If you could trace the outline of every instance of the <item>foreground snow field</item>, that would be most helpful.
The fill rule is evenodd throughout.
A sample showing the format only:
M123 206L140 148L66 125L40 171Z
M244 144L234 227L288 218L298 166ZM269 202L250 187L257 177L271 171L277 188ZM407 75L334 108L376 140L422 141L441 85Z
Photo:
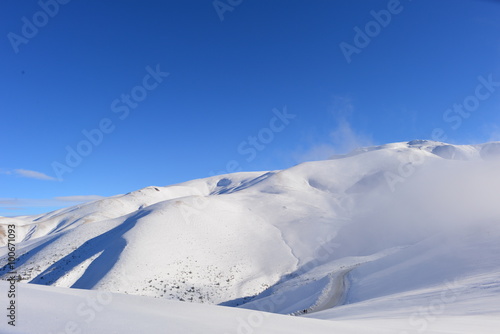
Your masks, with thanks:
M338 331L344 333L496 333L499 327L500 263L500 143L461 146L421 140L366 148L328 160L304 163L282 171L240 173L217 176L165 187L152 187L33 217L0 218L0 235L6 234L8 224L15 224L17 241L18 307L16 333L79 333L135 333L139 332L292 333ZM9 278L5 241L0 238L0 279ZM13 330L5 321L0 324L0 333ZM0 282L1 295L6 297L7 283Z
M31 285L20 285L18 303L20 307L18 325L14 328L1 324L2 333L114 333L118 334L131 333L265 333L344 333L348 334L377 333L457 333L498 333L500 318L497 313L477 314L474 307L475 302L464 302L450 308L446 306L439 312L431 306L419 313L416 306L421 304L404 295L397 303L388 299L353 305L310 316L311 318L287 316L220 306L187 303L120 294L113 294L75 289L60 288ZM5 296L7 284L0 281L0 293ZM498 304L492 298L490 307ZM318 320L327 319L332 321Z

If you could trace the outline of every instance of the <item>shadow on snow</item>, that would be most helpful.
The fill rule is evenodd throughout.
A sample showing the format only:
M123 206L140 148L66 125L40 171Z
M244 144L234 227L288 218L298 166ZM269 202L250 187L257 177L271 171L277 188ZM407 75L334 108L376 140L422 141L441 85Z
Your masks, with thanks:
M90 289L94 287L111 269L118 259L126 245L126 241L122 236L134 227L138 220L150 213L149 211L142 211L128 218L122 223L114 228L103 234L95 237L89 240L71 253L59 260L33 279L30 283L45 285L49 285L55 282L79 265L97 254L101 253L88 267L83 274L70 288Z

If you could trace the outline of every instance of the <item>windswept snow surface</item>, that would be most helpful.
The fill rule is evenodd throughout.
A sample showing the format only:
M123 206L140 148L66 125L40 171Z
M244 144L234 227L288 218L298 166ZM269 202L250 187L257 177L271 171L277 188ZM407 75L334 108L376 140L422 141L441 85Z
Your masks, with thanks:
M407 302L401 310L396 308L396 303L389 301L384 304L352 306L349 312L352 318L343 318L335 317L333 321L320 320L329 318L327 313L316 313L320 319L306 317L295 317L256 311L202 304L186 303L175 301L103 292L22 284L18 288L20 293L16 303L20 309L15 328L0 322L0 333L5 334L58 334L65 333L118 334L154 333L225 334L273 333L300 334L308 333L323 334L339 333L346 334L386 334L425 333L460 334L467 333L496 334L500 325L500 318L496 315L469 314L465 316L455 313L443 313L438 318L429 313L417 317L411 314L413 307ZM6 282L0 282L0 294L5 295L8 288ZM421 326L426 326L424 330L420 330ZM418 324L412 328L412 323Z
M457 333L468 332L466 322L485 325L478 332L487 333L498 314L500 268L500 143L461 146L421 140L359 149L329 160L304 163L282 171L239 173L211 177L165 187L152 187L33 217L0 218L0 235L4 235L8 224L17 225L17 270L23 282L117 293L115 298L128 305L134 297L121 294L155 297L147 300L161 308L187 307L174 322L191 326L188 311L223 313L229 308L180 304L173 301L216 304L238 307L234 314L249 315L256 310L314 318L300 323L306 326L323 322L317 319L341 320L350 325L366 322L371 329L382 328L382 319L394 318L383 333L403 328L409 333L433 329ZM20 284L20 289L39 304L51 295L71 295L75 290L53 290ZM6 246L0 249L0 278L6 279L8 274ZM292 328L296 318L271 315L272 323L290 322ZM278 332L278 328L264 327L263 332ZM109 311L126 314L130 308ZM151 317L156 317L158 311L151 305ZM335 329L328 323L324 331Z

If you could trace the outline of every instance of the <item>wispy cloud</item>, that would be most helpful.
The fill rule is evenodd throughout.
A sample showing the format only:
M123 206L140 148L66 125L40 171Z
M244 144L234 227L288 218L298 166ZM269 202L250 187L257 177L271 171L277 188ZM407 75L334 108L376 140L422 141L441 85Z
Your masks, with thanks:
M334 96L330 112L333 116L337 124L336 128L331 131L330 136L331 141L330 145L332 145L338 153L346 153L358 147L373 145L372 137L354 129L351 119L355 111L355 108L351 98L344 96Z
M0 207L9 206L14 206L18 204L19 203L18 199L12 198L0 198Z
M41 180L57 181L57 179L41 172L31 170L23 169L16 169L12 170L0 169L0 174L11 175L12 175L20 177L36 179Z
M0 169L0 174L8 175L12 175L12 171L10 170L4 169Z
M14 172L17 175L23 177L44 180L56 181L57 179L40 172L30 170L22 169L15 169Z
M500 141L500 127L496 125L495 125L491 127L493 128L492 129L490 133L490 137L488 141Z
M482 125L479 130L470 135L466 140L462 140L461 144L465 143L466 144L478 144L488 142L496 142L500 141L500 123L489 122ZM448 141L451 142L451 140Z
M16 208L37 207L64 207L86 202L92 201L104 198L104 197L96 195L82 195L80 196L74 196L58 197L46 199L15 198L0 198L0 208L5 209L11 210Z
M82 196L71 196L59 197L55 197L56 200L64 202L87 202L97 200L104 198L103 196L95 195L84 195Z
M346 119L338 119L338 125L330 134L332 142L331 144L335 151L339 153L347 153L352 150L359 147L366 146L370 146L374 144L370 136L357 131L353 128L351 123Z
M306 149L299 149L293 153L293 159L297 162L312 161L328 159L330 157L336 154L337 152L334 147L330 144L322 143L324 144L314 144L313 146Z
M359 147L368 146L373 145L373 141L370 135L357 131L353 126L350 120L355 111L354 105L349 97L341 96L334 96L329 112L330 115L335 121L336 126L331 130L326 141L313 143L308 149L294 154L294 157L298 162L327 159L336 154L342 154L347 153Z

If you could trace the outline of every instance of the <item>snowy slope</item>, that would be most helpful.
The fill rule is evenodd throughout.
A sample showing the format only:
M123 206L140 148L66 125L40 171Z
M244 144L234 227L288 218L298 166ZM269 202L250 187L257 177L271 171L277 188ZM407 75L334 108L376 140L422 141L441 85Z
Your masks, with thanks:
M294 317L240 309L209 305L185 303L144 297L32 285L22 285L19 290L18 304L23 315L18 318L15 328L0 321L0 332L4 334L75 333L109 334L164 333L220 334L275 333L300 334L307 333L380 334L427 333L448 334L479 333L484 334L497 333L500 322L499 314L469 314L464 316L459 312L443 312L438 319L430 313L417 318L412 314L413 310L408 304L404 309L395 309L395 302L383 304L352 306L348 313L354 314L349 319L333 315L329 318L327 313L317 313L318 319L302 317ZM0 282L0 294L5 295L7 288L6 282ZM320 319L334 319L336 321L325 321Z
M200 303L220 304L242 308L328 319L351 317L359 319L374 305L369 317L376 319L396 313L406 324L415 307L427 307L449 293L451 284L465 286L467 292L455 298L447 298L443 308L462 314L489 315L494 308L492 300L499 297L498 283L500 279L500 143L460 146L420 140L359 149L347 155L333 157L329 160L304 163L282 171L240 173L217 176L165 187L151 187L34 217L0 218L0 235L11 222L18 226L18 269L22 282L105 291ZM0 249L0 278L7 275L6 247ZM432 317L447 315L444 311Z

